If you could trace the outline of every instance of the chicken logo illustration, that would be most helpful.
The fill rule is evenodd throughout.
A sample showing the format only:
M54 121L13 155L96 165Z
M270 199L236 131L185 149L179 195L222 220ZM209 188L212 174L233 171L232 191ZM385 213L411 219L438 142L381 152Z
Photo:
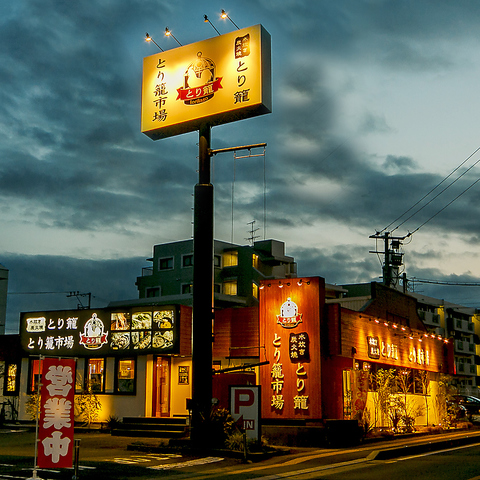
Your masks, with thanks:
M184 75L184 83L183 87L177 89L178 95L176 100L182 100L185 105L194 105L203 103L211 99L218 90L222 87L221 83L222 77L216 77L215 74L216 67L214 62L209 58L203 57L202 52L198 52L197 57L187 68Z
M302 314L298 314L298 308L295 302L292 301L290 297L288 297L286 302L283 303L280 309L280 315L277 315L277 323L286 328L293 328L302 323Z
M108 333L104 331L104 325L101 319L98 318L96 313L93 313L91 318L85 323L83 333L80 333L80 340L79 344L84 346L86 349L95 350L100 348L107 343L107 339Z

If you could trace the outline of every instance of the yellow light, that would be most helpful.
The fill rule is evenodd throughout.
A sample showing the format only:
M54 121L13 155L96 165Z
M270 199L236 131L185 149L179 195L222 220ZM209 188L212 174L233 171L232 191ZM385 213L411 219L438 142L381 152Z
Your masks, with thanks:
M168 36L172 35L171 34L171 33L168 28L167 26L165 30L165 35Z
M221 16L222 19L224 19L228 17L228 16L224 9L222 9Z

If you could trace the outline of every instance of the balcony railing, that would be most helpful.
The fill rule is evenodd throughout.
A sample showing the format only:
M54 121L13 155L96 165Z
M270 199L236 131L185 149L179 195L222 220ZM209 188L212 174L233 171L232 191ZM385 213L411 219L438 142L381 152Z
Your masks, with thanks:
M143 268L142 269L142 277L147 276L152 276L153 274L153 267L145 267Z
M455 351L462 353L467 354L475 353L475 344L468 342L469 341L456 340L455 343Z

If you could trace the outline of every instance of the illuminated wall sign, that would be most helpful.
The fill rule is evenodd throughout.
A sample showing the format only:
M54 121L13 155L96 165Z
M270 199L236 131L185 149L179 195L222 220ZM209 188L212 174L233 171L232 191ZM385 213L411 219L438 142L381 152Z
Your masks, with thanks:
M409 361L412 363L416 363L419 365L424 365L429 366L430 364L430 353L428 349L426 349L419 347L418 348L414 347L410 347L409 350Z
M369 358L375 359L379 359L380 357L380 347L379 338L377 337L367 336L368 354Z
M260 332L261 344L265 346L265 354L270 363L260 368L260 381L262 388L262 418L296 419L301 418L321 418L320 363L320 301L323 297L320 293L320 278L314 277L299 283L296 279L272 280L265 282L260 290Z
M146 57L143 66L141 131L154 140L197 130L203 124L217 125L271 112L271 58L270 35L261 25L254 26Z
M82 310L26 313L21 314L21 326L20 331L22 347L28 354L59 355L76 355L128 353L178 353L179 345L179 319L180 311L178 306L155 306L157 307L126 308L121 311L109 309Z
M368 357L374 359L379 359L381 356L388 359L394 360L398 360L399 357L398 352L398 346L395 344L387 342L380 340L378 336L367 336L367 345Z

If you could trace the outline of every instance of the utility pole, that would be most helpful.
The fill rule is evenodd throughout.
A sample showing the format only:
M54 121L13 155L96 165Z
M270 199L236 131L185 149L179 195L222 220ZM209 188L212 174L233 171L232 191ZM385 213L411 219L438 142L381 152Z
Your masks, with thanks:
M400 237L394 237L390 235L390 232L386 232L382 233L379 232L369 237L377 240L383 240L384 244L384 251L371 251L368 253L376 253L384 256L383 271L383 284L389 287L395 288L398 286L399 276L399 268L403 263L403 254L400 250L403 241L405 240L406 236Z

